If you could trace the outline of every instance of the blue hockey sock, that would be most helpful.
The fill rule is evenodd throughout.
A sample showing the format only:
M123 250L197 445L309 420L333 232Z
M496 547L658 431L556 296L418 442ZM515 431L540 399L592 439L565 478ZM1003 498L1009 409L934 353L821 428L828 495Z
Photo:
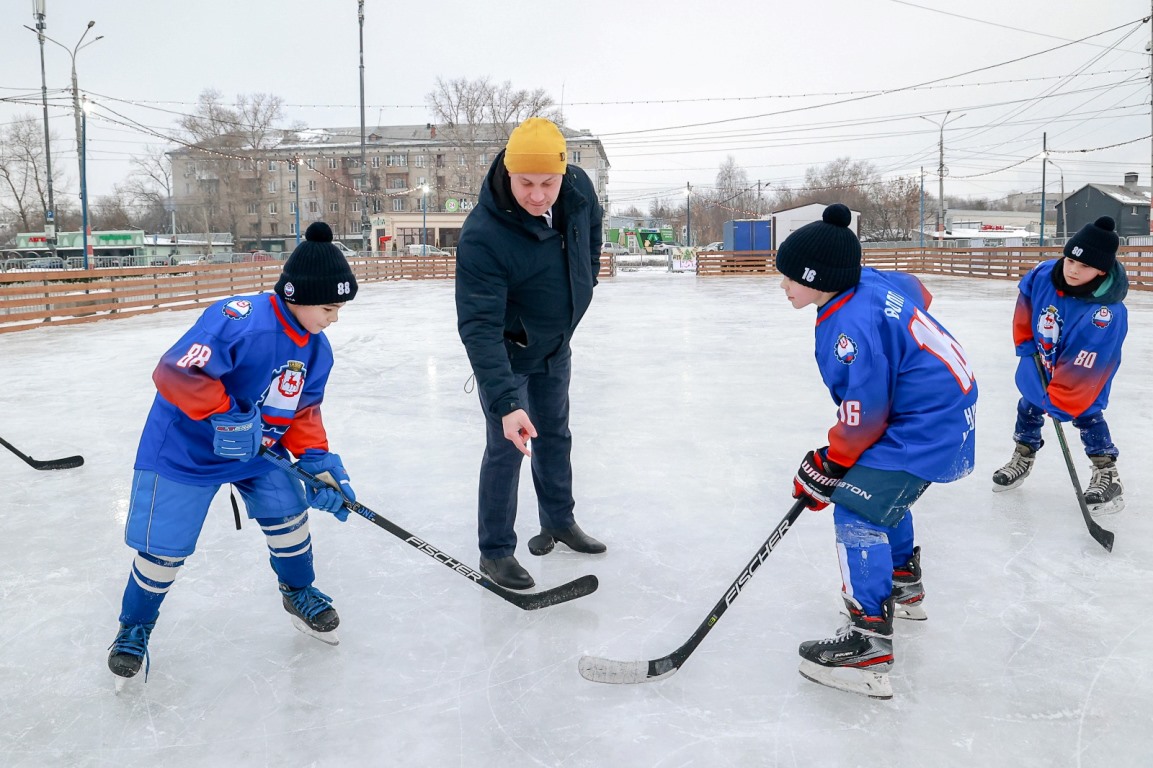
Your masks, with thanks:
M287 518L263 518L257 520L265 534L270 556L270 563L280 582L294 588L309 586L313 583L315 576L307 511Z
M185 557L175 558L161 557L138 552L135 557L122 600L122 611L119 619L122 624L145 624L155 622L162 602L177 577L180 568L185 562Z

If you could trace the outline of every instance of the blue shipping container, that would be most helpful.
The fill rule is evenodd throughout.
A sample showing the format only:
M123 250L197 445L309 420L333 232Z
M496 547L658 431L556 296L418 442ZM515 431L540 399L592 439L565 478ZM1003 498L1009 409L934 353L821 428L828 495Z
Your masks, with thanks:
M723 227L724 251L758 251L771 249L771 221L766 219L750 219L746 220L732 220L724 222Z

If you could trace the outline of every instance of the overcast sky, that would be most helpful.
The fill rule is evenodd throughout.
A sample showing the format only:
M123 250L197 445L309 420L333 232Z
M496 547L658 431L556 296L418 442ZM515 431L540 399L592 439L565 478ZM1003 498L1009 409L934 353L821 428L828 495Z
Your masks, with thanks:
M567 123L602 137L611 163L609 196L615 206L647 205L655 197L714 184L718 167L728 155L766 186L798 186L807 169L843 157L870 162L886 177L925 174L926 188L935 193L941 119L945 119L946 193L990 197L1040 189L1042 134L1053 153L1045 187L1054 194L1094 181L1118 184L1129 170L1148 185L1151 165L1149 53L1151 4L1142 0L1103 0L1068 11L1047 0L829 0L819 3L748 0L690 4L661 1L387 3L365 0L365 118L368 126L428 122L426 98L437 78L486 77L524 89L544 88L562 105ZM169 146L179 115L192 109L200 92L213 87L229 97L265 91L282 97L287 106L285 126L299 120L309 126L358 126L360 118L357 0L199 0L195 2L47 0L47 34L72 49L90 19L97 22L85 41L104 35L76 55L80 90L98 104L88 122L90 195L106 194L129 173L128 159L148 146ZM39 56L30 1L5 0L0 39L0 126L23 114L41 117ZM48 42L45 47L54 165L65 167L64 194L76 194L78 174L71 106L69 53Z

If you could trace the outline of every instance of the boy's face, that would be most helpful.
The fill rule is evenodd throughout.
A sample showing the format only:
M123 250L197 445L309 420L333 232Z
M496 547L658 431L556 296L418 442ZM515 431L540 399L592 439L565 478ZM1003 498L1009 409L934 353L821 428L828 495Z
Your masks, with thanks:
M1097 277L1106 274L1102 271L1068 257L1063 258L1063 275L1067 284L1071 286L1079 286L1089 282Z
M562 174L528 174L510 173L510 184L513 195L519 205L530 214L534 216L541 216L551 208L558 198L561 188L563 178Z
M317 305L302 305L286 304L292 314L305 330L312 334L318 334L332 324L338 321L339 312L345 303Z
M794 281L786 276L782 276L781 287L785 292L787 299L796 310L812 305L822 306L833 294L815 289Z

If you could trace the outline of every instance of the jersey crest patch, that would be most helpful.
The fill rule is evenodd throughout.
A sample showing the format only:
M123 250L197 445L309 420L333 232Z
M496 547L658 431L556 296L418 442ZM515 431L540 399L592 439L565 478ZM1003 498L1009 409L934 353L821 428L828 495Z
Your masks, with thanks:
M245 319L251 314L253 307L249 300L238 299L227 302L222 309L224 316L230 319L235 320Z
M1101 306L1092 314L1091 322L1095 327L1103 329L1108 327L1111 323L1113 319L1113 312L1106 306Z
M854 362L858 354L858 345L849 337L843 333L838 336L834 351L836 359L842 364L849 365Z
M1050 305L1041 311L1036 324L1036 331L1039 338L1038 344L1046 355L1052 353L1056 347L1060 337L1061 326L1063 322L1055 305Z

